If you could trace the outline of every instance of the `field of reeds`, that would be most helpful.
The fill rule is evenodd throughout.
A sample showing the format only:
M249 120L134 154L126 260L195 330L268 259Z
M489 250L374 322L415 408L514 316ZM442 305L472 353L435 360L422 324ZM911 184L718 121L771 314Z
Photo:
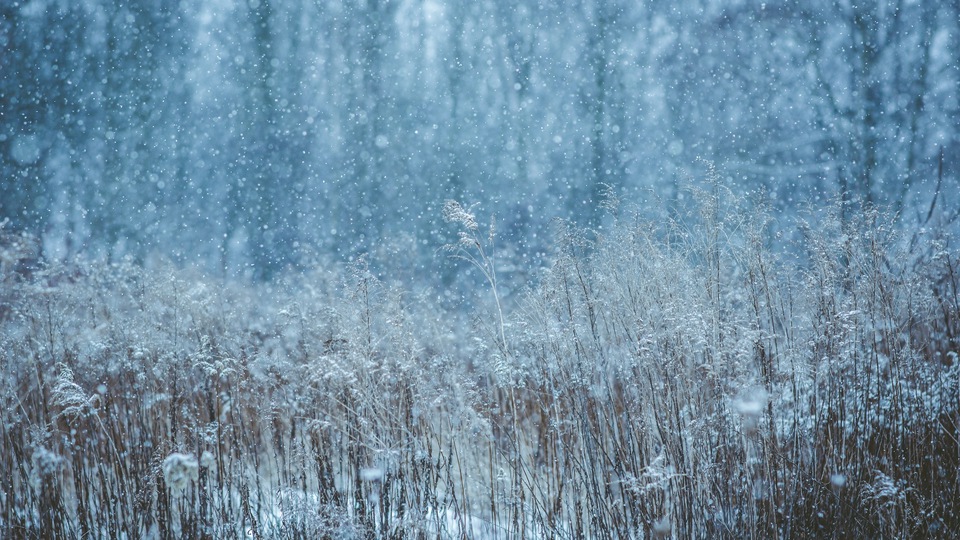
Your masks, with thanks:
M448 202L445 217L460 236L435 263L472 270L472 278L453 282L453 295L472 298L458 307L448 291L402 285L391 279L389 261L342 264L321 260L288 279L257 285L210 278L172 265L89 262L22 265L14 238L3 246L0 304L0 538L412 538L956 538L960 527L960 252L948 228L931 224L914 232L872 209L825 208L772 228L770 216L717 190L691 193L689 208L655 221L610 201L608 223L600 233L558 223L547 264L510 295L494 234L468 208Z

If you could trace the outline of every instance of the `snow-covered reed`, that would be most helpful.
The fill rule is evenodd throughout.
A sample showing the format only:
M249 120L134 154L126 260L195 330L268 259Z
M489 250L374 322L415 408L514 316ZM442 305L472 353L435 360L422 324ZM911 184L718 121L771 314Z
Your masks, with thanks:
M7 538L712 538L948 537L960 527L960 392L958 275L960 255L946 234L905 239L875 210L811 212L791 246L774 250L763 208L750 208L717 187L694 195L691 207L654 221L616 205L601 234L559 225L550 264L525 294L505 297L489 276L467 312L450 308L441 293L398 286L362 262L339 266L326 261L287 281L255 285L214 280L172 267L87 262L20 272L5 264L0 293L0 536ZM461 245L483 271L495 272L498 253ZM476 243L488 241L459 216Z

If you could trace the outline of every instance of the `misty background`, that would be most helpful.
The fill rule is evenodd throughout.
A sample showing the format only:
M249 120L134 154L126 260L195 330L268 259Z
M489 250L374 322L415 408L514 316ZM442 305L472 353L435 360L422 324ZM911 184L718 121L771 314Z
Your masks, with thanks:
M704 181L707 167L735 193L784 215L832 200L875 203L898 213L905 226L921 226L940 186L939 206L956 207L960 116L960 0L634 1L247 0L194 2L171 0L31 0L0 5L0 222L41 237L44 256L55 261L84 257L148 261L157 256L223 276L267 279L325 256L345 261L366 253L399 261L395 270L421 280L423 269L436 269L437 249L455 233L441 218L445 199L474 204L482 222L494 215L498 240L507 258L536 257L549 241L551 220L559 218L602 229L604 192L661 212L682 203L684 187Z

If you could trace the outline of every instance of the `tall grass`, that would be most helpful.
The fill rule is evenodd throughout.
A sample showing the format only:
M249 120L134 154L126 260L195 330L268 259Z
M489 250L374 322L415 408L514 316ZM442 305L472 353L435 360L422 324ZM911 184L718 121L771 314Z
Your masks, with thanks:
M415 292L375 276L363 261L345 267L318 261L315 270L270 286L215 281L177 268L77 263L23 271L8 247L2 260L0 359L0 536L10 538L952 538L960 528L960 398L958 254L948 235L906 238L881 213L865 207L851 220L837 206L809 214L789 247L773 249L767 214L738 200L716 183L692 194L690 206L653 223L611 201L610 225L602 235L558 223L550 265L521 299L507 302L498 287L496 254L476 226L453 253L474 261L489 287L471 314L448 310L433 291ZM459 226L475 224L469 208L457 205Z

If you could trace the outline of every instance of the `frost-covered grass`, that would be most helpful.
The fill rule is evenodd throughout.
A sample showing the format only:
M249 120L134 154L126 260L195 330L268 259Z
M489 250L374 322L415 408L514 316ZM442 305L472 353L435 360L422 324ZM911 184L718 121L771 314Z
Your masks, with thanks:
M6 251L0 283L0 483L0 538L847 538L952 537L960 527L960 318L960 256L947 233L901 234L872 209L842 223L836 208L813 213L787 249L772 250L764 212L745 208L718 190L698 194L689 210L652 223L616 208L603 235L559 226L550 263L527 293L509 301L498 293L496 240L465 213L452 223L469 228L454 251L484 272L489 302L464 313L444 307L435 291L412 292L375 276L363 263L346 266L324 263L288 281L254 286L213 280L171 267L77 263L24 271Z

